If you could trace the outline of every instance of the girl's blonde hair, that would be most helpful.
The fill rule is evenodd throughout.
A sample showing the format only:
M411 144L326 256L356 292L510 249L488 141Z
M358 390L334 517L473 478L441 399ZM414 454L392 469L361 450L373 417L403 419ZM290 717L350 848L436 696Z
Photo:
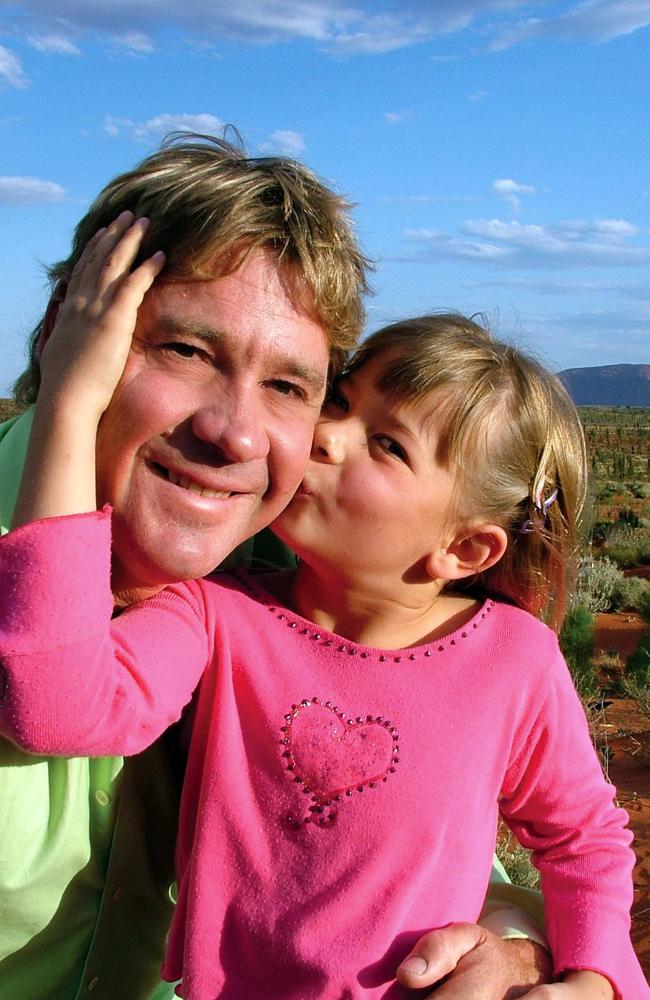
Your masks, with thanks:
M520 350L495 340L483 327L459 314L438 314L400 321L375 333L358 348L346 370L352 372L380 353L388 355L377 386L391 398L417 403L435 393L436 401L437 461L457 473L452 517L467 527L478 522L497 523L508 533L508 547L501 561L468 583L478 583L488 594L508 600L543 619L558 631L561 626L577 562L578 530L586 492L586 460L584 438L577 412L559 379Z

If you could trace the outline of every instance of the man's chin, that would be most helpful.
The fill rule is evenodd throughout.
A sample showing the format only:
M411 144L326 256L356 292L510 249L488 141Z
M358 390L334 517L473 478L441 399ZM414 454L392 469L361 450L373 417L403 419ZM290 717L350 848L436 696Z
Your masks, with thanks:
M126 531L126 525L117 518L114 521L113 548L113 591L117 594L146 592L148 596L173 583L207 576L220 566L234 550L268 524L269 518L263 518L258 510L255 516L238 525L228 524L206 528L188 530L188 525L167 523L161 530L136 533Z

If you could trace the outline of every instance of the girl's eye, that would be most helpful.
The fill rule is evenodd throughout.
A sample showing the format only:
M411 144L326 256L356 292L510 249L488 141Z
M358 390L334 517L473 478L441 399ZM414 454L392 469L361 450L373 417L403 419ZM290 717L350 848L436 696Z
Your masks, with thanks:
M393 455L402 461L407 461L407 454L403 447L396 441L392 438L385 435L377 435L375 439L382 449L388 453Z

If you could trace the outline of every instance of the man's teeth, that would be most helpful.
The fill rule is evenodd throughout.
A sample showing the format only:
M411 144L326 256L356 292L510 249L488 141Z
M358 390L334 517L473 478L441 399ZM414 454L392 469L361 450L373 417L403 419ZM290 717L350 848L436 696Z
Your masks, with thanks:
M170 470L167 470L168 474L168 480L172 483L199 495L209 498L223 499L231 496L231 491L221 491L203 487L199 484L185 476L176 474Z

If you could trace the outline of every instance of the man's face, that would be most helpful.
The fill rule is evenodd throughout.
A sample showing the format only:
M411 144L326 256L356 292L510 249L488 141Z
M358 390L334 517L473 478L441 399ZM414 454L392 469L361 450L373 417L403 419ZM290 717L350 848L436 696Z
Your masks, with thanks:
M313 430L325 390L329 347L323 326L288 294L272 256L257 250L232 274L207 281L170 281L157 284L147 294L138 314L131 355L98 432L97 479L99 504L109 502L115 508L113 532L113 585L115 592L132 599L174 581L199 577L211 571L241 542L268 524L287 504L301 480L309 458Z

